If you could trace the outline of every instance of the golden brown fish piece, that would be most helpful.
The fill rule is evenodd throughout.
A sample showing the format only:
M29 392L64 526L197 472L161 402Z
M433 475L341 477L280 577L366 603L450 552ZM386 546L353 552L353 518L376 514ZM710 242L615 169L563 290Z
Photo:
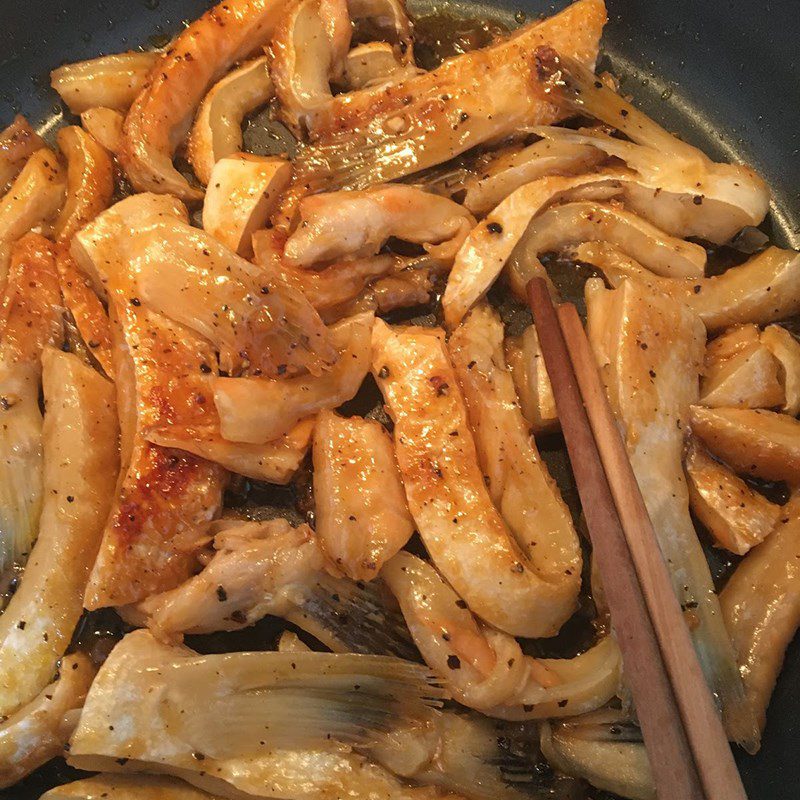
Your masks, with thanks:
M550 587L536 571L495 506L484 481L457 376L450 359L441 329L391 327L376 319L373 335L372 371L381 388L388 411L394 422L394 437L397 459L412 516L435 565L475 613L495 627L515 635L530 636L551 635L554 631L552 612L543 599L549 597Z
M770 411L733 408L704 408L700 406L692 406L690 417L692 431L706 446L714 454L738 472L777 481L785 481L795 486L800 485L800 421L787 415Z
M491 497L525 556L524 565L535 574L540 583L537 602L542 619L542 636L556 635L562 624L575 612L581 584L581 550L570 512L539 453L532 435L520 410L514 384L503 354L503 324L496 312L485 303L475 308L450 337L449 351L464 397L482 471Z
M96 800L101 797L110 800L225 800L224 795L216 793L209 794L179 779L170 777L140 774L118 774L105 773L84 778L51 789L42 796L42 800Z
M599 708L618 692L621 663L619 650L612 636L606 636L585 652L571 659L538 659L525 655L514 638L479 622L458 595L430 564L402 550L383 568L382 575L398 601L414 640L428 665L445 679L445 684L458 701L489 716L512 720L536 719L574 715Z
M762 344L767 347L780 364L779 379L783 387L785 398L782 410L791 416L797 417L800 413L800 342L789 330L779 325L769 325L762 331L760 339Z
M447 198L429 193L415 187L401 184L371 186L363 191L328 192L306 198L299 204L300 223L285 244L284 258L292 265L306 268L345 257L361 258L376 255L390 237L422 245L434 258L438 253L451 252L453 256L476 221L463 206Z
M35 131L24 116L18 114L12 123L0 133L0 192L4 191L20 172L31 155L38 150L46 146L44 141Z
M107 375L113 378L114 372L112 356L111 328L107 312L88 279L80 270L71 255L67 246L62 244L56 247L56 264L58 271L60 288L65 306L72 315L76 326L87 347L100 364Z
M78 126L69 126L58 130L57 141L60 149L67 162L67 176L66 201L56 221L54 233L59 242L69 242L75 232L92 220L111 203L114 187L112 160L107 151L88 133Z
M51 85L74 114L80 114L90 108L103 107L122 112L126 111L145 85L149 72L162 56L160 52L130 51L63 65L50 73Z
M140 304L181 324L213 344L220 354L220 365L225 371L259 375L321 374L336 362L336 351L331 344L329 332L305 296L273 272L268 273L235 254L209 234L188 224L183 204L167 196L144 193L124 199L94 221L77 235L71 249L80 266L92 277L99 291L116 291L124 304ZM112 258L91 255L105 248L111 249Z
M22 237L12 248L10 273L0 309L0 487L0 572L24 562L37 535L42 498L42 415L39 403L42 370L41 355L47 345L61 346L64 334L61 312L61 299L55 267L52 243L40 235L31 233Z
M733 327L707 344L701 387L700 404L711 407L769 408L783 405L786 399L785 392L779 380L780 364L767 347L761 343L759 329L755 324Z
M213 167L218 160L242 150L242 124L245 116L268 102L273 95L273 86L269 76L266 56L261 56L234 69L214 85L203 100L192 128L188 144L188 156L197 177L204 186L209 184Z
M0 788L11 786L52 759L62 755L77 721L76 716L83 704L96 671L87 656L81 653L75 653L64 657L54 681L47 686L30 702L0 724Z
M369 581L376 577L383 564L404 546L414 531L414 523L409 511L403 486L397 466L391 436L378 421L356 417L344 418L331 411L323 411L319 416L315 430L313 453L316 532L326 553L337 568L354 580Z
M173 194L185 201L202 199L202 191L191 186L172 164L172 156L191 126L195 112L207 90L235 63L247 57L268 41L286 5L282 0L225 0L213 7L179 34L153 66L144 87L134 101L127 115L124 127L125 142L120 157L129 179L137 190Z
M49 233L53 222L62 207L65 195L65 174L55 154L48 148L41 148L31 155L7 192L0 199L0 288L4 285L8 267L8 254L11 244L39 225L43 233Z
M31 701L49 683L71 641L77 623L83 611L82 597L111 505L118 471L118 430L112 384L76 356L48 347L43 354L43 379L46 408L42 435L43 463L43 504L36 539L18 589L0 618L0 715L7 716Z
M551 102L538 78L535 50L545 43L569 54L593 68L607 11L602 0L579 0L560 13L548 19L528 25L502 41L444 62L438 69L391 85L339 95L314 117L311 133L312 144L298 154L294 199L306 193L345 187L358 188L395 179L443 162L479 144L503 138L527 126L561 120L564 111ZM291 197L286 207L294 207Z
M772 532L782 515L782 508L752 489L728 468L710 457L702 447L693 442L690 446L684 463L688 482L691 509L713 537L717 546L723 547L739 555L743 555L766 538Z
M153 593L169 589L187 578L194 564L196 549L205 541L208 525L221 508L224 471L217 465L189 453L154 445L146 440L147 430L172 425L184 425L202 415L207 405L214 414L211 394L203 395L204 366L209 369L214 349L190 332L142 308L112 299L112 337L121 339L114 353L126 353L129 364L115 363L123 432L123 467L118 491L84 598L87 609L134 603ZM133 414L128 419L126 403L133 401Z
M743 704L743 690L730 641L723 624L708 564L689 515L689 498L682 462L691 404L697 401L706 333L700 319L683 304L650 291L636 281L625 281L618 290L606 290L598 278L586 283L588 333L615 416L621 426L628 454L669 570L676 594L686 612L698 658L707 680L721 703L729 737L750 747L757 746L759 734L754 719Z
M591 242L579 245L574 252L575 259L598 267L612 286L620 286L625 279L631 278L688 306L699 315L709 332L720 331L737 324L755 323L761 325L789 318L800 311L800 253L775 247L769 247L742 264L714 277L681 280L655 275L608 243Z
M284 518L263 522L221 522L222 530L214 537L214 553L202 571L174 589L148 598L139 607L148 616L147 625L157 637L167 640L189 633L198 633L240 629L251 625L268 614L283 616L294 607L297 594L305 591L323 569L325 559L312 530L305 524L293 528Z
M800 499L796 495L784 509L783 516L771 535L749 553L736 569L720 595L721 608L727 627L737 651L748 704L757 718L760 729L764 728L768 704L783 662L785 652L800 624Z
M242 442L256 445L273 441L286 434L302 420L326 408L334 408L354 397L369 370L371 333L374 317L373 312L364 312L342 320L330 327L331 339L338 352L338 360L329 371L319 376L305 375L279 378L257 377L216 377L212 383L212 397L220 418L222 435L231 442Z

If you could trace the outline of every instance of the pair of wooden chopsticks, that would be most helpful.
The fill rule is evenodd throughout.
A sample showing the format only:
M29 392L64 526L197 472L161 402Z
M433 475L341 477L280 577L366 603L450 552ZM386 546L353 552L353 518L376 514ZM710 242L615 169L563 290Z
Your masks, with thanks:
M747 800L723 727L704 678L647 511L604 390L584 328L572 303L554 307L544 280L536 278L527 285L528 296L596 559L648 754L658 797L662 800Z

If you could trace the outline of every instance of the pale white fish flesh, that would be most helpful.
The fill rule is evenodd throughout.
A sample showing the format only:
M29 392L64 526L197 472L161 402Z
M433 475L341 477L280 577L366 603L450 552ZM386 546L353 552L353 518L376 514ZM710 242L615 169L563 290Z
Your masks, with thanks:
M487 155L487 163L476 163L475 172L465 180L463 186L465 190L464 205L475 215L487 214L516 189L539 178L555 174L564 176L588 172L605 158L602 152L590 145L563 143L544 139L521 149L516 149L493 158Z
M581 584L582 559L580 546L569 510L539 453L532 435L522 415L511 375L503 354L503 324L496 312L484 303L475 308L449 338L449 350L466 405L480 464L489 493L524 555L524 564L536 577L541 585L536 603L541 619L537 637L553 636L575 611Z
M66 199L53 228L58 242L68 243L76 232L110 205L114 189L114 168L112 160L107 151L88 133L78 126L67 126L59 130L56 138L61 152L67 163Z
M540 741L542 753L551 765L565 774L584 779L593 786L631 800L657 800L648 757L644 744L635 742L620 742L583 738L575 734L569 726L546 722L542 727Z
M223 530L214 539L214 555L202 571L175 589L148 597L139 607L147 616L147 625L158 638L168 640L181 637L185 633L203 633L224 630L237 630L251 625L268 614L283 616L297 605L296 600L323 570L325 559L312 530L306 524L293 528L286 520L277 519L266 522L243 522Z
M536 50L547 43L593 67L597 55L600 36L607 16L603 0L579 0L554 17L527 25L504 40L444 62L438 69L393 84L338 95L314 116L310 145L299 151L293 192L286 200L284 216L290 220L298 196L338 188L359 188L396 179L447 161L481 143L500 140L527 126L550 123L563 118L563 111L551 101L537 77Z
M769 537L750 552L736 569L720 595L722 614L738 655L747 704L757 720L760 730L764 729L767 709L788 646L795 636L800 622L800 498L796 494L783 509L781 520Z
M56 264L63 303L70 313L81 336L87 347L109 377L114 377L114 369L112 357L111 330L108 314L92 285L90 279L81 271L72 257L68 247L62 243L56 249Z
M786 396L779 377L780 363L760 340L760 332L755 323L731 328L710 342L706 348L699 403L711 407L769 408L783 406Z
M543 253L563 251L571 246L588 241L608 241L635 259L645 268L656 274L674 278L694 278L703 277L707 254L703 247L669 236L641 218L611 203L582 201L569 203L548 209L533 220L513 253L506 267L511 287L518 297L524 299L527 283L534 277L544 277L547 273L539 258Z
M556 202L572 199L607 199L620 192L619 171L601 171L589 175L544 177L523 186L511 193L480 223L472 229L458 253L449 275L442 302L446 324L450 330L455 328L474 304L486 294L500 274L534 218Z
M534 132L560 141L592 145L623 161L636 172L637 180L626 185L626 200L633 209L667 232L683 237L694 236L722 244L747 225L756 226L762 222L769 208L769 189L761 178L747 166L715 163L702 152L672 135L598 79L569 53L552 52L540 54L541 73L550 75L551 94L575 113L592 116L625 134L630 142L603 134L590 135L551 128L533 128Z
M690 444L684 463L688 483L691 509L713 537L715 544L739 555L743 555L766 538L773 530L783 515L782 508L751 488L731 470L723 464L711 458L701 445L694 441Z
M313 451L313 478L315 505L316 532L325 551L335 566L351 579L369 581L376 577L383 564L404 546L414 531L414 522L410 514L397 465L391 436L378 421L357 417L343 418L331 411L322 411L315 427Z
M402 550L383 568L382 575L399 603L414 640L428 665L440 675L456 700L487 715L510 720L519 720L569 716L592 710L603 705L617 693L620 680L621 658L613 638L608 636L584 653L571 659L537 659L524 655L515 639L478 622L464 602L431 565Z
M331 340L338 353L338 359L332 368L321 376L308 375L284 378L250 377L236 378L218 377L213 380L213 398L220 418L222 436L230 441L257 444L273 441L286 433L301 420L326 408L334 408L355 396L369 369L370 339L374 316L373 312L365 312L343 320L330 327Z
M372 371L381 389L388 412L393 421L396 454L412 517L434 563L474 612L489 623L513 635L532 636L553 634L553 619L549 610L542 607L552 588L537 573L493 503L481 469L458 380L447 350L443 330L414 327L392 328L377 319L373 335Z
M550 380L545 366L544 359L535 325L531 324L519 337L506 337L504 345L505 356L514 384L522 413L533 433L544 433L559 429L560 425Z
M284 0L225 0L213 7L177 35L152 67L145 84L128 111L124 126L124 145L119 157L135 190L169 193L186 200L202 199L202 190L192 187L173 165L172 156L188 132L198 107L207 90L237 62L248 57L268 42L286 7Z
M64 657L53 682L43 687L40 693L0 724L0 788L9 787L51 760L64 754L64 749L72 733L72 726L66 722L72 712L78 712L82 706L96 670L85 654L76 653Z
M408 787L384 768L353 752L350 746L325 737L325 730L359 730L359 736L375 737L365 730L364 708L391 712L381 717L392 727L434 713L423 696L434 699L441 696L425 667L384 657L299 653L244 653L201 656L186 648L161 645L146 631L136 631L117 645L93 684L71 744L69 763L89 770L158 772L174 775L222 796L328 800L351 795L376 800L408 800L440 796L436 789ZM358 697L348 700L342 688L359 684ZM325 725L320 716L328 708L333 712ZM196 703L198 692L203 694L204 704ZM286 741L288 746L276 747L275 742Z
M80 114L81 121L83 128L99 142L106 150L115 155L121 151L124 140L123 135L124 115L118 111L103 107L92 107Z
M342 75L352 33L352 24L346 0L300 0L293 4L278 26L269 47L270 59L270 73L280 105L280 117L300 138L313 122L314 116L334 100L330 83Z
M317 375L336 361L336 353L324 324L304 296L277 276L264 276L261 269L240 257L205 232L189 225L177 201L156 202L157 195L141 194L119 202L79 233L71 250L78 261L97 281L101 289L114 291L127 306L135 301L191 329L220 349L220 366L228 372L246 370L260 374L274 375L310 371ZM112 250L113 260L97 256L102 250Z
M608 243L583 243L575 249L574 256L579 260L598 267L612 286L620 286L627 278L631 278L655 291L668 296L688 306L701 318L709 332L716 332L737 324L754 323L761 325L788 318L800 312L800 253L770 247L740 265L729 269L720 276L686 280L666 278L652 273Z
M12 123L0 133L0 192L4 192L23 168L29 157L36 151L45 147L45 142L35 131L24 116L18 114Z
M685 611L702 669L711 688L720 701L729 737L753 747L760 737L753 717L743 704L743 690L731 643L724 627L709 568L689 514L689 498L682 463L685 436L688 431L690 406L697 400L706 333L699 317L684 305L651 292L639 283L627 281L617 290L606 290L599 279L591 279L586 286L588 335L604 380L611 406L622 429L628 454L671 576L676 594Z
M21 238L12 246L10 272L0 308L0 480L0 573L6 574L16 564L22 566L37 535L43 495L42 415L39 403L42 370L41 355L47 345L61 345L63 337L59 289L52 244L42 236L30 233Z
M714 455L742 474L760 477L774 481L786 481L791 487L800 486L800 421L788 415L760 409L724 408L705 408L701 406L692 406L690 416L691 430Z
M247 62L233 70L213 86L203 100L198 111L189 137L187 150L188 158L199 181L204 185L211 183L211 173L216 162L241 150L243 141L242 126L245 117L264 105L273 97L274 91L268 68L266 55Z
M44 398L47 405L42 432L43 468L43 499L37 537L20 584L0 619L0 715L6 717L31 700L48 684L72 638L75 627L83 611L82 597L111 505L118 472L117 425L113 385L98 372L82 363L77 356L48 347L42 356Z
M101 773L88 778L84 778L51 789L42 796L41 800L97 800L103 798L109 800L224 800L224 796L216 793L209 794L179 779L163 776L150 775Z
M0 245L10 245L34 228L41 226L43 232L48 233L63 204L65 196L65 173L53 151L45 147L38 150L31 155L9 189L0 200ZM5 270L0 276L0 285L5 283Z
M183 450L218 464L231 472L265 482L281 485L289 484L302 464L310 448L315 424L315 417L304 418L279 438L260 444L252 444L228 441L221 436L219 417L212 412L197 420L197 424L187 421L180 425L166 423L149 427L143 432L148 441L162 447ZM206 398L214 393L209 375Z
M237 153L219 158L213 167L203 206L202 220L204 229L227 247L247 259L253 255L253 234L263 228L277 205L281 194L291 180L291 164L283 158Z
M785 328L779 325L768 325L761 334L761 343L767 347L780 364L779 376L784 390L785 400L781 410L791 416L797 417L800 413L800 341Z
M305 198L300 205L300 223L285 245L285 258L291 264L304 267L335 260L346 256L358 258L376 255L390 237L423 245L432 256L452 242L456 250L475 223L471 214L460 205L446 198L428 193L412 186L398 184L375 186L363 191L347 191L326 193Z
M348 90L356 90L393 83L423 72L404 59L398 48L387 42L375 41L354 46L345 57L344 68L344 81Z
M125 113L144 87L150 71L163 55L159 51L130 51L67 64L50 72L51 85L73 114L79 114L93 107L104 107Z
M331 322L348 315L347 310L352 303L368 295L368 285L403 268L404 262L400 257L389 254L337 261L321 269L306 269L295 266L282 257L285 237L273 230L260 230L253 235L254 261L269 274L276 274L303 293L325 322Z

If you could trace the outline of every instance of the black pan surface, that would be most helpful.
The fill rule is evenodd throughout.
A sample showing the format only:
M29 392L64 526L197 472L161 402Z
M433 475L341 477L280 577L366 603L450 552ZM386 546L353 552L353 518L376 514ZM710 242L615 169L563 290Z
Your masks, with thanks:
M800 0L613 0L607 0L610 18L604 41L607 65L622 81L623 90L664 125L718 159L741 160L754 166L772 187L774 200L767 230L779 245L800 247L800 68L796 38L800 29ZM0 125L8 125L14 113L21 112L50 132L59 126L64 112L56 96L49 88L48 72L62 63L133 48L159 46L187 20L195 18L211 4L205 0L0 0ZM750 800L796 800L800 795L800 644L796 639L790 650L770 707L762 751L755 757L737 753ZM467 15L493 17L513 28L517 11L530 17L552 13L567 3L541 0L499 0L494 4L457 1L437 3L437 8L462 9ZM0 792L0 800L36 800L46 788L74 777L58 762L18 786ZM433 3L411 1L413 11L431 11Z

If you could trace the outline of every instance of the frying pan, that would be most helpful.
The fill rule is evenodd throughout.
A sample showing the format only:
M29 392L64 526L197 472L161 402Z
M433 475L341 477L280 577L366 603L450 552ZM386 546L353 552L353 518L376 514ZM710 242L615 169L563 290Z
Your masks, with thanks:
M772 188L774 199L766 229L778 245L800 247L800 64L797 60L797 36L800 31L800 0L668 0L608 0L610 20L604 41L607 65L622 81L622 90L660 122L717 159L743 160L758 170ZM56 96L49 88L48 72L59 64L131 48L153 46L178 30L183 20L196 18L211 4L205 0L0 0L0 124L5 125L19 111L49 132L56 129L65 114ZM793 800L800 797L800 641L792 644L770 707L762 749L757 756L738 758L750 800ZM499 0L493 5L460 1L438 4L461 8L471 16L495 17L513 28L515 12L523 11L530 20L539 14L551 14L567 3L542 0ZM45 789L75 777L61 762L55 762L21 784L0 792L0 800L36 800ZM411 1L412 10L425 11L431 7Z

